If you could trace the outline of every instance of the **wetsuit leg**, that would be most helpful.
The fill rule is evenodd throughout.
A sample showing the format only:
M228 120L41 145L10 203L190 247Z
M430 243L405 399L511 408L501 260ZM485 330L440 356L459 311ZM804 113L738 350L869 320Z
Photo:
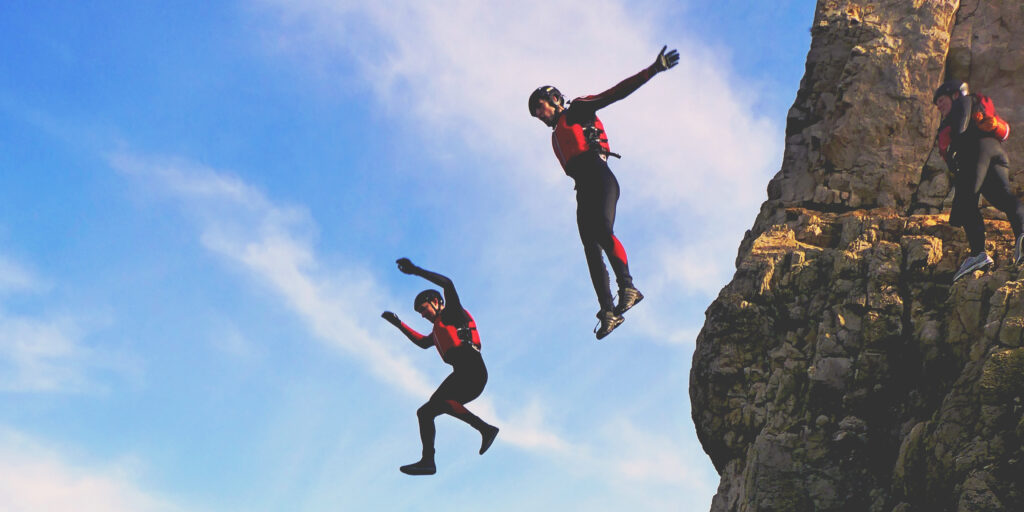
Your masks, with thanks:
M580 235L592 280L602 310L613 310L613 303L608 274L602 258L602 252L606 254L620 288L632 287L632 279L629 272L627 255L621 243L614 234L614 224L617 202L620 192L618 183L614 175L603 160L595 158L595 163L577 179L577 222Z
M972 255L977 255L985 250L985 242L986 238L984 228L984 223L980 212L977 206L977 196L972 194L975 202L973 208L965 209L962 219L962 226L969 244L970 251Z
M417 414L424 458L434 458L434 441L436 432L434 419L441 414L448 414L461 420L481 432L491 426L465 408L465 404L478 397L482 392L487 381L487 370L479 353L469 347L453 349L459 351L458 355L453 354L453 371L441 384L426 403L417 410Z
M965 155L958 159L961 163L954 180L955 193L950 216L950 225L961 226L965 233L972 255L976 255L985 250L984 244L985 240L984 224L978 205L980 192L979 188L986 178L983 174L979 179L979 173L987 173L988 165L981 166L977 165L979 160ZM972 164L963 165L967 162Z
M1015 240L1021 235L1024 224L1024 206L1018 198L1012 193L1009 182L1008 159L1000 144L993 139L983 139L981 146L981 150L979 158L979 170L984 166L988 170L979 190L987 201L1006 215L1013 231Z

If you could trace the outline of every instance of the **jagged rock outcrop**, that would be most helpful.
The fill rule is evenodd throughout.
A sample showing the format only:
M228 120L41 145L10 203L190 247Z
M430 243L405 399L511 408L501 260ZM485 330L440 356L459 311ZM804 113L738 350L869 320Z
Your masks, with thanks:
M788 118L784 166L768 186L768 198L738 251L736 275L709 307L694 355L690 383L693 417L700 440L722 477L712 511L872 511L883 512L1024 510L1024 270L1010 264L1013 236L1001 213L986 207L987 246L997 266L951 284L951 277L968 250L962 231L946 224L950 195L949 174L933 146L939 115L931 103L932 90L948 76L960 78L994 98L1002 116L1024 131L1024 5L1018 0L818 0L805 76ZM1024 138L1016 134L1006 145L1018 194Z

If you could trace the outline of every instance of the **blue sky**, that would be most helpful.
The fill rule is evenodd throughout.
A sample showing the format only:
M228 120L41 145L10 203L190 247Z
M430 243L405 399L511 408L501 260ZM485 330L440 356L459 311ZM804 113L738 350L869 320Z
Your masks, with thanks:
M690 358L704 310L732 274L736 249L781 161L785 115L795 96L809 42L814 2L623 2L414 3L251 0L235 2L10 3L0 14L0 312L0 509L16 511L535 510L707 510L718 480L693 431L687 395ZM663 44L680 49L681 64L600 113L619 159L611 163L622 187L615 230L627 249L636 283L648 297L616 332L598 344L591 333L597 308L576 230L572 185L551 154L548 129L526 113L526 97L536 85L554 84L570 97L600 92L649 64ZM396 471L419 455L415 410L449 371L433 351L421 351L378 317L389 309L423 332L429 328L411 309L412 296L429 283L396 271L393 261L401 255L452 278L479 325L491 381L470 409L503 428L492 450L480 457L476 432L448 416L437 419L438 476L413 478Z

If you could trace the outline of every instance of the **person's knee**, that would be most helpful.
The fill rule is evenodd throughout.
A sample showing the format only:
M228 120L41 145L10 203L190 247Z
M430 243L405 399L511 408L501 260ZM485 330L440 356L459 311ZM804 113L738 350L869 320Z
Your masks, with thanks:
M954 208L960 212L960 217L964 224L976 224L982 221L982 216L980 210L977 206L978 205L965 204L961 205L954 205Z
M581 238L586 242L590 242L603 247L608 245L614 234L612 224L608 222L593 222L580 229Z
M991 199L990 202L994 206L1001 211L1009 215L1016 212L1021 206L1020 200L1008 190L1002 190Z
M439 409L438 404L432 401L429 401L417 410L417 416L422 419L431 419L441 414L440 407Z
M601 245L600 240L591 236L583 235L581 239L584 251L588 258L599 257L601 249Z
M1016 198L1011 197L1001 203L994 206L1001 211L1009 218L1018 214L1022 205Z

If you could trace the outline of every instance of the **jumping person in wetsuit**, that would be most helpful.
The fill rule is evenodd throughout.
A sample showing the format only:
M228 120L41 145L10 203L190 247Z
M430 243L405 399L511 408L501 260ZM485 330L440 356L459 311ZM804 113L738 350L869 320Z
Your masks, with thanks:
M422 459L399 469L404 473L414 475L430 475L436 472L434 458L435 418L442 414L448 414L465 422L480 432L482 439L479 453L483 454L492 444L499 430L468 411L464 405L478 397L483 390L487 381L487 371L481 356L479 336L472 316L462 307L459 297L451 280L444 276L418 267L405 257L397 260L399 270L404 273L422 277L441 287L444 292L443 298L438 291L431 289L419 293L414 300L414 309L424 318L433 323L433 329L430 335L424 336L403 323L393 312L385 311L381 316L396 327L414 343L424 349L436 347L442 359L453 367L453 371L441 384L426 403L417 410L422 445Z
M949 219L950 225L963 227L971 252L953 277L953 282L974 271L984 269L994 263L985 250L984 224L978 205L980 195L1006 215L1013 231L1015 240L1014 263L1019 264L1024 257L1022 253L1024 216L1024 207L1010 189L1008 173L1008 159L997 136L991 132L982 131L972 117L979 108L979 97L969 94L967 84L958 80L951 80L942 84L934 93L933 101L943 117L937 135L940 151L950 169L955 174L954 183L955 195Z
M601 307L596 317L601 321L596 333L597 339L602 339L624 321L622 314L642 300L644 296L634 287L625 250L613 231L616 206L619 195L619 184L607 164L608 156L620 157L611 151L602 123L596 115L596 111L628 96L658 73L676 65L679 58L677 50L666 51L664 46L653 64L599 95L578 97L567 105L561 93L552 86L540 86L530 96L528 105L531 114L553 129L552 147L565 173L575 180L577 195L577 223L591 277ZM602 252L607 255L619 288L619 299L617 307L613 303L608 274L602 256Z

